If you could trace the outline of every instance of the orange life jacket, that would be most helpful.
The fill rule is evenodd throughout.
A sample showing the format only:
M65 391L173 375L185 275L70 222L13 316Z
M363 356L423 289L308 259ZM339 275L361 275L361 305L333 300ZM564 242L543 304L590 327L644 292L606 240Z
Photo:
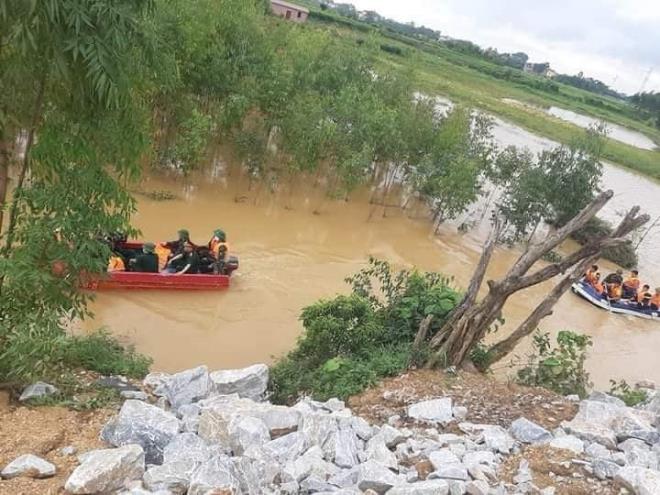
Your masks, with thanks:
M602 294L604 291L604 287L602 283L600 281L596 280L592 285L597 292L598 294Z
M209 244L209 249L210 251L216 259L220 259L220 253L223 247L224 249L224 258L226 259L228 255L229 251L229 243L221 241L214 237Z
M615 285L610 285L608 288L608 294L611 299L620 299L622 295L622 290L621 286Z
M125 271L125 266L124 262L122 258L118 256L111 256L109 260L108 266L107 269L108 272Z
M595 271L591 270L590 270L586 272L584 277L586 282L592 285L595 283L596 279L595 277L596 273Z
M623 284L625 287L637 290L640 286L640 282L639 278L635 277L629 277L629 278L625 280Z
M159 271L162 271L165 267L168 261L169 257L171 253L171 250L163 244L161 243L156 245L155 251L154 251L158 258Z
M660 295L658 294L654 294L651 299L650 302L651 305L655 305L656 307L660 308Z

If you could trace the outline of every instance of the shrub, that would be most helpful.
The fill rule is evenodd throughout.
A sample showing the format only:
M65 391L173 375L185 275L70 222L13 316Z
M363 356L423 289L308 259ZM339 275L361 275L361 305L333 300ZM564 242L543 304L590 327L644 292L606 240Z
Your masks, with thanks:
M632 407L646 401L647 397L647 393L643 390L633 388L624 380L619 381L618 383L614 380L610 380L611 387L610 388L609 394L624 401L627 406Z
M394 55L403 56L405 51L401 48L397 46L385 44L381 44L380 47L381 50Z
M602 253L603 258L611 261L625 268L631 269L636 267L638 263L638 258L631 241L629 241L618 246L607 248ZM583 245L595 238L609 235L612 231L612 227L607 221L594 217L582 228L572 234L572 238Z
M591 337L570 331L560 331L556 339L557 347L551 348L549 333L537 333L534 337L534 343L535 353L530 356L527 365L518 372L518 382L524 385L545 387L563 395L576 394L581 397L585 397L590 386L589 375L584 367L587 355L587 348L592 345Z
M290 403L300 395L310 395L321 400L333 397L345 398L360 392L383 377L398 374L410 365L424 360L425 347L412 350L412 344L420 323L428 315L435 316L431 332L436 331L456 303L460 295L449 287L449 281L437 274L408 271L394 272L387 263L370 258L369 266L347 280L352 285L353 293L348 296L339 296L331 300L322 300L304 309L301 318L305 331L299 339L296 348L272 367L270 388L273 402Z
M142 378L148 373L151 359L136 352L132 346L126 347L119 343L114 337L103 331L99 331L85 336L75 336L64 339L62 343L61 354L61 363L68 368L81 368L98 372L105 375L121 375L133 378Z

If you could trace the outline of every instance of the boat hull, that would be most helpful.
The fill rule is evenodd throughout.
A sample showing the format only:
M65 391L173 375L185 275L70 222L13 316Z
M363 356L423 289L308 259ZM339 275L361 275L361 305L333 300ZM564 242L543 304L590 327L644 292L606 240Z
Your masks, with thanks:
M224 274L185 274L179 275L163 272L155 273L116 271L86 280L82 283L83 287L90 290L124 290L128 289L147 290L198 290L203 291L224 289L230 286L230 275ZM143 243L139 242L123 242L117 246L124 250L141 251Z
M216 290L229 287L230 277L226 275L203 274L179 275L164 273L115 272L101 278L89 281L85 286L91 290L136 289L145 290L149 289L168 290Z
M656 320L660 320L660 312L649 309L641 309L637 308L633 305L622 303L611 302L605 298L597 294L594 288L583 282L578 282L572 285L572 291L579 296L600 308L616 314L622 314L647 319Z

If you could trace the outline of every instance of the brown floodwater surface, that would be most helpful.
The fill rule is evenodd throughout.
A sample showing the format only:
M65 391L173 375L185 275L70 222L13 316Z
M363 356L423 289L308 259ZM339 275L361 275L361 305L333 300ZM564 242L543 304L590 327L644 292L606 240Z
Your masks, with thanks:
M249 189L245 178L228 176L218 167L188 179L148 175L140 187L147 191L166 190L176 194L177 200L157 201L138 195L138 210L133 221L145 240L162 241L174 238L178 228L188 228L193 242L206 243L216 227L226 230L233 253L240 257L240 266L227 290L214 292L120 291L99 293L91 306L96 318L83 322L85 331L104 326L154 359L154 370L174 371L204 363L215 369L269 362L291 349L302 329L298 318L304 306L349 290L343 279L366 265L369 254L390 261L398 267L416 267L455 276L457 286L466 287L480 253L483 230L460 235L454 226L448 226L435 235L427 219L412 219L394 207L384 217L382 208L375 209L368 203L369 190L352 193L350 201L325 199L324 188L315 188L311 180L271 193L262 186ZM542 325L548 331L571 329L593 335L594 344L588 366L596 384L606 386L610 378L631 380L649 378L660 381L656 359L660 335L660 323L611 314L594 307L570 293L565 295ZM504 309L506 323L492 341L514 328L550 288L546 283L515 296ZM516 258L516 251L502 248L495 253L490 276L500 276ZM523 356L528 350L528 341L518 352Z

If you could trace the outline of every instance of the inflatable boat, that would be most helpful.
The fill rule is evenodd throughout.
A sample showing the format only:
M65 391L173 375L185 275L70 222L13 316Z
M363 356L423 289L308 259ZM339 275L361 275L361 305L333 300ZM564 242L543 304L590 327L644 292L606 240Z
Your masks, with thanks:
M581 281L572 285L572 291L579 296L585 299L594 305L602 309L609 311L613 313L622 314L655 320L660 320L660 312L656 310L638 308L634 303L618 302L611 302L606 298L597 293L595 289L590 285Z

